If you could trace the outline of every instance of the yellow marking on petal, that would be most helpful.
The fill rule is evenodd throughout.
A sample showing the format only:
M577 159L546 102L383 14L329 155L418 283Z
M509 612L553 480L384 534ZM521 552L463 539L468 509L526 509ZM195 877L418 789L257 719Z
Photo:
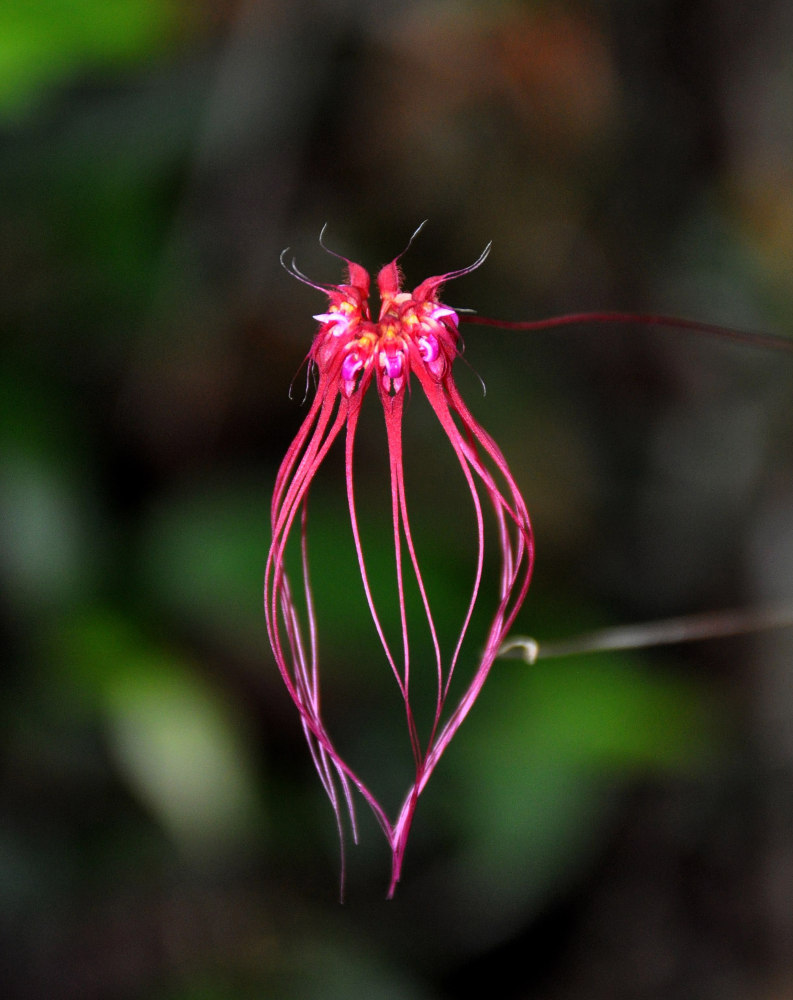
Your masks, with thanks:
M399 324L393 320L389 320L388 322L381 321L379 325L381 335L381 339L392 340L396 338L399 328Z

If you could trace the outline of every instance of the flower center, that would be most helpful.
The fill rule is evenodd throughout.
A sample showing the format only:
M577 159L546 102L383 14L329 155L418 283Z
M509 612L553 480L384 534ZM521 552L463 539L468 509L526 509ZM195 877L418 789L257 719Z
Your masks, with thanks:
M435 288L428 295L426 282L412 293L399 291L390 269L389 278L381 281L381 308L377 322L371 321L368 303L368 275L361 269L356 272L359 284L337 286L329 291L330 302L327 312L314 316L321 324L311 354L321 371L337 370L341 392L348 398L368 382L367 373L376 374L380 391L393 396L403 390L412 368L420 365L436 382L444 378L456 353L458 335L458 318L453 310L437 301Z

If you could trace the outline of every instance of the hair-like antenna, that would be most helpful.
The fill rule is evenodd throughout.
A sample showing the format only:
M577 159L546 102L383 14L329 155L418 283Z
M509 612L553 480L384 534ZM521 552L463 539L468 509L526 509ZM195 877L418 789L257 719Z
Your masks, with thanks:
M315 364L308 355L295 373L289 387L288 394L289 401L294 400L293 389L301 369L305 366L306 375L304 393L299 405L304 405L308 397L309 393L310 380L314 375L315 385L316 389L316 377Z
M403 250L396 256L395 261L399 260L410 248L416 238L427 223L427 218L420 223L411 236Z
M287 247L282 252L279 259L282 266L287 272L291 276L320 292L327 294L329 286L323 286L313 281L309 278L298 268L294 256L289 263L284 259L291 249Z
M319 243L323 250L339 259L349 263L347 258L330 248L325 241L325 234L328 228L327 221L322 227L319 237ZM403 250L396 256L395 260L397 260L407 252L416 238L427 223L428 220L424 219L419 225L412 234Z
M448 273L443 276L444 282L450 280L469 274L480 267L488 257L492 247L492 241L489 241L478 258L471 264L466 267Z
M487 391L486 383L481 375L465 355L465 344L461 334L458 340L459 345L456 355L460 360L472 373L481 385L483 393L483 397L486 397Z
M341 254L333 250L326 244L324 238L329 225L326 221L322 227L319 236L319 244L324 251L340 260L341 260L348 264L351 262Z

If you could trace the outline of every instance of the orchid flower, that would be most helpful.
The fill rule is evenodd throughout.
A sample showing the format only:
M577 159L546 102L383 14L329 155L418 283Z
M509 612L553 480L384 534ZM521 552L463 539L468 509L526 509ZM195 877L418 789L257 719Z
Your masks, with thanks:
M347 282L329 287L314 285L291 262L291 273L328 296L327 309L314 317L320 324L308 357L317 379L316 391L306 416L277 473L271 511L272 541L266 564L264 595L267 629L278 668L298 712L313 761L334 810L342 844L342 884L344 878L343 819L346 812L355 840L357 833L354 797L357 792L375 815L391 849L390 898L397 886L417 802L439 761L476 700L528 590L533 564L533 538L526 504L501 450L468 409L455 384L452 370L460 348L458 313L439 300L444 283L475 270L487 257L489 246L472 266L427 279L410 292L402 290L397 258L381 269L376 279L381 303L376 321L369 309L370 276L363 267L346 259ZM318 625L309 573L308 504L311 483L342 431L347 502L353 547L372 624L405 711L405 726L414 764L398 814L392 820L376 795L338 751L323 717ZM468 602L449 648L442 642L413 539L403 465L402 424L406 393L414 375L449 442L466 483L477 531L476 557ZM389 640L373 593L359 523L354 480L355 439L364 396L374 384L384 415L390 473L393 561L401 636L397 643ZM494 514L500 563L495 599L472 677L459 697L450 698L450 686L477 602L482 599L485 568L485 513L488 505ZM422 669L433 672L435 692L429 732L420 732L412 699L411 672ZM431 637L432 663L415 664L411 657L411 635L418 626ZM301 580L290 580L286 570L286 550L291 537L299 536ZM423 622L409 622L405 588L411 574L421 602Z

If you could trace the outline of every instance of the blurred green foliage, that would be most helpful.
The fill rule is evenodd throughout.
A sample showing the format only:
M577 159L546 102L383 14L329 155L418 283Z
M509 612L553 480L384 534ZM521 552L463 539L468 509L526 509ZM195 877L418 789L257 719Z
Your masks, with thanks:
M180 15L183 19L187 12L172 0L152 0L146 3L124 0L43 0L35 4L7 2L0 9L0 117L10 121L30 112L47 99L47 94L75 77L122 67L150 60L157 51L166 51L169 38L174 38Z
M541 661L529 669L499 664L458 751L465 767L458 821L462 828L464 845L460 874L466 893L478 901L479 921L503 922L507 912L521 909L527 897L542 900L567 881L599 843L621 786L638 776L700 773L715 764L721 752L717 719L704 684L654 671L624 655L617 658L602 654L591 658Z
M69 667L69 683L104 724L111 749L124 779L187 855L233 851L238 841L263 836L254 769L244 735L244 721L178 653L149 643L133 633L129 622L101 610L71 617L52 648L54 661Z

